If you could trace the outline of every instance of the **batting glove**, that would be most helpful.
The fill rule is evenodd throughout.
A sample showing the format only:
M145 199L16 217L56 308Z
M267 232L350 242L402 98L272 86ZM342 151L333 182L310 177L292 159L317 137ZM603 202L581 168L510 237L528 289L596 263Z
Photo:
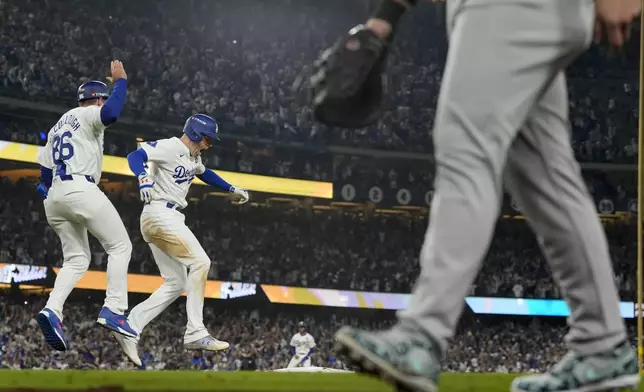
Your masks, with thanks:
M230 189L230 193L232 193L240 197L238 204L243 204L249 201L249 196L248 191L232 186Z
M38 184L37 189L38 192L41 196L43 200L47 198L48 194L48 188L43 184Z
M140 198L144 203L148 203L151 201L152 193L154 182L146 173L143 173L138 176L139 184Z

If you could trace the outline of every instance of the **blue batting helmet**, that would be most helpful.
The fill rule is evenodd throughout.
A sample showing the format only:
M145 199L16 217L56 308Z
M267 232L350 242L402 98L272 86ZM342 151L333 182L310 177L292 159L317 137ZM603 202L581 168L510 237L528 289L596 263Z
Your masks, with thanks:
M108 87L105 83L98 81L89 81L82 84L78 89L77 99L79 103L86 100L101 98L105 99L109 97L109 91Z
M194 114L187 119L182 133L185 133L191 141L198 143L205 137L208 137L214 140L220 140L218 136L218 123L212 118L204 114Z

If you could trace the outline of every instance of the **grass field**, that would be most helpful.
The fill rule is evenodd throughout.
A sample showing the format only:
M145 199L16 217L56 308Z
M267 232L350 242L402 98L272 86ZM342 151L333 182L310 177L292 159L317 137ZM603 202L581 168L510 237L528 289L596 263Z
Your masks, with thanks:
M0 370L0 391L6 391L20 389L36 392L41 391L59 391L82 390L108 386L121 387L112 390L169 392L180 391L188 392L207 391L219 391L242 392L252 391L271 392L384 392L394 391L390 387L373 378L355 374L319 373L230 372L168 371L26 371ZM509 385L514 376L505 374L443 374L440 384L441 391L449 392L498 391L509 392ZM639 389L644 392L644 388Z

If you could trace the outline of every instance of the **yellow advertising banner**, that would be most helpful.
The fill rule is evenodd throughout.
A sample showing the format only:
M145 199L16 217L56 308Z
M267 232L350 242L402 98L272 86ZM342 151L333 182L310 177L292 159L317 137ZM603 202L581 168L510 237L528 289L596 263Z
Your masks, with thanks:
M221 299L235 298L247 296L256 294L256 285L252 283L226 282L211 280L207 280L205 294L205 298ZM160 276L137 274L128 274L128 292L151 294L162 285L163 280ZM106 272L102 271L87 271L79 281L75 287L79 289L106 290L107 286L107 281ZM53 268L54 272L58 274L61 268Z
M229 183L247 190L268 193L328 199L333 199L333 184L329 182L314 181L284 178L216 170L216 172ZM6 141L0 141L0 159L38 164L36 158L40 146ZM103 172L126 176L133 176L124 157L104 156L103 163ZM196 178L194 184L205 185L202 181Z
M7 263L0 263L0 287L7 287L13 281L20 284L20 288L32 288L43 287L33 283L45 280L47 273L47 267ZM257 286L255 283L229 282L210 280L206 282L205 298L222 299L229 299L255 295ZM128 292L150 294L163 284L163 279L158 275L128 274ZM79 289L100 290L106 290L107 286L106 271L89 271L84 274L75 287ZM55 267L51 269L58 275L60 268Z

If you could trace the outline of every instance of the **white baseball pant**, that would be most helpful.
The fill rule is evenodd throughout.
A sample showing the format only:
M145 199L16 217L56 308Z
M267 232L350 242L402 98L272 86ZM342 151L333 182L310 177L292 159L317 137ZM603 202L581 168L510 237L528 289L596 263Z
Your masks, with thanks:
M297 355L293 356L288 365L287 368L304 367L311 367L311 361L310 354L306 354L308 355Z
M91 182L84 176L74 176L73 180L62 181L59 177L55 177L47 198L44 202L45 211L48 222L60 239L63 253L63 265L56 278L54 287L50 294L46 307L54 311L61 320L64 303L79 280L89 268L91 256L87 233L88 231L99 240L108 255L106 300L104 306L121 315L128 308L127 281L128 266L131 258L132 245L127 232L117 211L108 198L95 183Z
M140 219L142 236L149 245L164 282L150 297L133 308L128 318L131 326L140 334L147 324L160 314L185 291L187 295L186 309L187 313L187 326L184 338L184 343L190 343L210 335L203 322L203 306L207 276L211 263L208 256L195 236L185 224L185 216L180 212L174 209L168 208L166 202L153 201L145 206Z

